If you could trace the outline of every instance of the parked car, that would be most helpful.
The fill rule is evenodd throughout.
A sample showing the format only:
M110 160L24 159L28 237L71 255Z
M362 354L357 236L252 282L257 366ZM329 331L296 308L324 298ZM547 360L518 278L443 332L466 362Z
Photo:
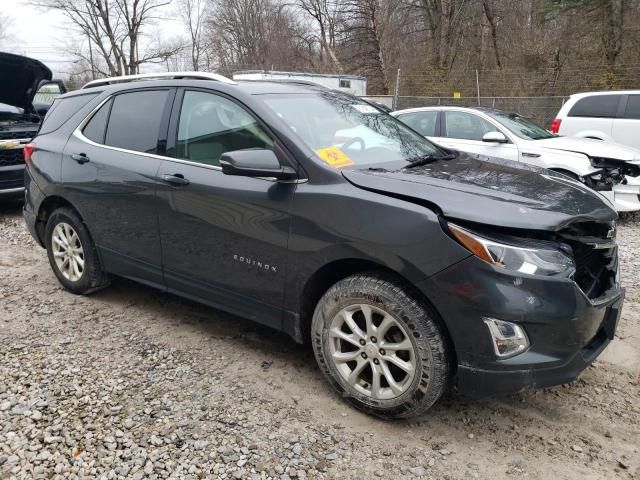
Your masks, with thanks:
M561 135L610 141L640 149L640 95L640 90L630 90L628 91L610 91L581 93L573 95L564 103L556 117L551 123L550 131Z
M587 139L560 137L550 133L530 120L518 114L494 109L477 107L425 107L392 112L394 116L439 145L471 153L512 160L550 169L579 180L600 193L612 202L618 212L640 211L640 169L640 150L616 144Z
M216 74L182 72L101 80L56 100L58 117L47 116L39 133L25 149L28 178L24 216L32 236L46 249L53 273L67 290L84 295L106 286L112 276L122 276L245 317L288 333L296 342L310 342L322 372L340 395L364 411L387 418L409 417L428 410L451 384L464 393L477 396L570 382L601 353L614 335L624 298L618 275L615 210L591 189L553 172L501 159L482 161L472 155L448 151L432 143L391 116L353 96L316 86L262 82L236 83Z
M43 64L37 60L7 53L0 52L0 198L10 196L22 196L24 189L24 174L23 147L37 132L43 117L49 108L46 104L42 105L37 109L33 103L34 94L41 88L58 89L58 95L64 92L62 83L52 81L52 72Z

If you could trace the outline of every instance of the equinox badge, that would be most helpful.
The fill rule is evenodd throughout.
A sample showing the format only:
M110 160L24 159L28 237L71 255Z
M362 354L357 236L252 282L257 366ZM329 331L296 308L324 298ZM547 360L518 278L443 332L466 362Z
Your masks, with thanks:
M241 255L234 254L233 257L234 261L237 261L248 265L255 266L259 269L272 272L273 273L277 273L277 266L262 262L249 257L239 256Z

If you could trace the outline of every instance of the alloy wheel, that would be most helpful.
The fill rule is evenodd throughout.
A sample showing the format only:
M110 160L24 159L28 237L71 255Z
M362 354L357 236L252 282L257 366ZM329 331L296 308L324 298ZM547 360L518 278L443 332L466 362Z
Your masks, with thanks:
M82 277L84 270L85 258L83 248L79 236L72 226L63 222L59 222L55 227L52 233L51 239L53 256L57 267L61 274L68 280L73 282L77 281Z
M377 400L389 400L402 395L411 385L416 372L416 357L414 344L401 324L392 316L380 308L366 304L355 304L347 307L338 312L330 324L329 337L329 351L331 360L342 377L350 386L360 393Z

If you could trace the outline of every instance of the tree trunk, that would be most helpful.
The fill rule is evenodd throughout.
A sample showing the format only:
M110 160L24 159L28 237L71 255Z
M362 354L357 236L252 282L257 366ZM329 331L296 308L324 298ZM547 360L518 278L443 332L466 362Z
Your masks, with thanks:
M494 15L489 4L489 0L483 0L483 8L485 16L489 24L496 64L497 68L502 70L502 63L498 47L497 33L496 20Z

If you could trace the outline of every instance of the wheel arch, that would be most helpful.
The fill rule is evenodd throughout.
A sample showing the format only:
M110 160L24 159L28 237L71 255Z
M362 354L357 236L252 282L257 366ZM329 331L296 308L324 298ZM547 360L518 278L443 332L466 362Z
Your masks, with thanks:
M563 174L572 178L578 180L580 176L575 172L573 172L565 168L553 167L552 167L548 169L551 170L555 172Z
M451 357L452 374L454 374L457 363L457 356L454 344L449 330L441 315L427 296L408 279L396 271L388 267L370 260L354 258L346 258L333 261L324 265L315 271L308 279L301 291L296 328L289 332L297 342L305 343L310 340L312 319L316 307L323 294L332 286L339 281L356 274L369 274L373 276L378 276L398 284L410 295L419 301L423 302L440 327L447 343Z
M57 209L63 207L67 207L73 210L84 223L84 221L79 212L69 201L62 197L57 195L53 195L45 198L39 206L36 218L36 231L39 243L43 246L45 246L44 238L45 228L50 215Z
M612 142L613 140L612 136L602 131L598 130L586 130L573 134L572 136L603 141Z

